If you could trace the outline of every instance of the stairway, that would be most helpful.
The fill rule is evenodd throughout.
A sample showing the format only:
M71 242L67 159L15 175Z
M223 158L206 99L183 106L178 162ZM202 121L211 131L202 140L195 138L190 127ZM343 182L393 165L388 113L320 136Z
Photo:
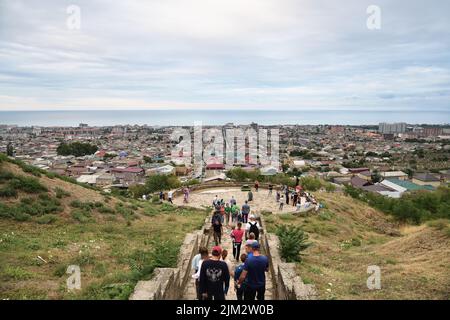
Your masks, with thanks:
M227 259L231 262L233 271L237 265L241 263L240 261L238 262L233 258L232 253L233 252L232 241L230 235L231 231L231 227L224 225L222 238L222 242L220 246L228 251L228 255ZM195 283L193 279L188 282L183 295L183 300L196 300L196 296ZM266 287L265 300L273 300L273 281L271 272L270 271L266 273ZM231 279L230 284L230 288L227 296L226 297L227 300L236 300L236 296L234 288L234 281L235 280ZM210 240L207 246L210 252L215 244L213 237L210 237ZM263 245L261 248L261 253L265 255ZM243 245L241 248L241 254L245 251Z

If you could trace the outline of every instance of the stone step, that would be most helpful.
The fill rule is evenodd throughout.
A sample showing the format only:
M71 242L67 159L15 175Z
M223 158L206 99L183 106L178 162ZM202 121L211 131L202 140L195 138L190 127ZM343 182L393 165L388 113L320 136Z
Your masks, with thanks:
M231 261L233 269L236 267L237 263L232 256L232 241L229 235L231 232L231 228L227 226L224 229L224 233L222 237L222 241L221 245L222 249L226 249L228 252L228 259ZM183 297L183 299L188 300L195 300L196 298L195 284L194 280L190 280L185 290ZM266 288L265 299L270 301L273 297L273 290L272 275L269 271L266 275ZM234 289L233 280L231 280L230 285L229 293L226 297L227 300L237 300L236 295ZM211 252L212 247L215 245L213 237L211 237L210 242L206 245ZM241 248L241 252L243 252L243 248Z

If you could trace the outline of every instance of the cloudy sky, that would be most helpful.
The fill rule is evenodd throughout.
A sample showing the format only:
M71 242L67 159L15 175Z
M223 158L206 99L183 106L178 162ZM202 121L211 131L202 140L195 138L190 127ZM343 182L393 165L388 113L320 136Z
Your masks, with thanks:
M42 0L38 1L0 0L0 110L107 109L229 108L242 109L310 109L415 110L419 109L448 110L450 106L450 0L344 0L141 0L114 1L98 0ZM381 30L367 29L367 7L373 4L381 8ZM69 29L67 7L76 4L81 10L80 30Z

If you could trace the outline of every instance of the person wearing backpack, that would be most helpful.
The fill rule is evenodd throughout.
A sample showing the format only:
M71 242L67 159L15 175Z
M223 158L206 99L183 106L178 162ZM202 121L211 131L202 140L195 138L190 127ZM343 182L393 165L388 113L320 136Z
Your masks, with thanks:
M211 223L212 223L213 235L216 246L218 246L221 242L221 238L223 229L222 222L222 217L220 213L221 212L215 212L212 218Z
M254 215L252 215L254 214L250 215L250 219L247 224L246 226L246 230L247 240L249 234L252 233L255 235L255 240L259 240L260 226Z

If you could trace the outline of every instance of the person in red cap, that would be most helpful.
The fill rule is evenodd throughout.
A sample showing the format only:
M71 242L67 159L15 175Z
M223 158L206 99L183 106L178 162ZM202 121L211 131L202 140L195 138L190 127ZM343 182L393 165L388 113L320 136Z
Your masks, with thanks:
M221 256L222 250L220 246L214 246L212 249L212 257L208 260L204 261L201 266L200 275L200 283L199 281L200 292L203 300L224 300L228 292L230 279L230 275L228 267L225 262L220 260Z

